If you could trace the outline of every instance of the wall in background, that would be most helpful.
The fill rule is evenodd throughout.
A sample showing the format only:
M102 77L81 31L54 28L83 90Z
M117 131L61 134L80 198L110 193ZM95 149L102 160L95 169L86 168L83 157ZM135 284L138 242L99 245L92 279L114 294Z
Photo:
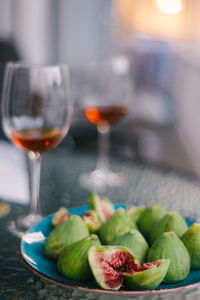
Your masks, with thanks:
M57 38L58 46L58 51L57 56L62 61L66 61L75 66L85 63L90 60L100 59L111 54L114 50L112 31L112 1L108 0L67 0L60 0L58 3L58 32L59 34Z
M19 52L22 59L30 61L37 63L45 63L50 60L54 59L55 55L54 43L55 29L55 20L53 8L53 0L42 0L44 1L36 0L32 1L20 0L12 1L14 0L0 0L0 38L12 40L15 44Z
M112 0L56 0L58 1L50 0L0 0L0 39L10 38L15 41L17 47L23 59L38 63L45 63L51 61L67 62L68 64L77 66L90 60L100 59L105 56L107 56L114 51L114 47L112 31L113 30L112 17Z
M11 0L0 0L0 37L3 38L8 38L6 37L10 36L12 30L11 17Z

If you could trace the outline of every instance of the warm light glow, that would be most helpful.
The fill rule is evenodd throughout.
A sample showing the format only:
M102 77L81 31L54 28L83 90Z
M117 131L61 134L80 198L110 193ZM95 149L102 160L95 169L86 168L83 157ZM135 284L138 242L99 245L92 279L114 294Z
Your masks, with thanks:
M196 40L200 40L200 28L198 25L198 18L200 14L200 0L189 1L185 0L113 0L114 7L113 8L115 20L116 36L118 38L124 43L125 43L136 34L149 36L154 38L165 39L176 41L185 41L189 39L194 41Z
M169 15L173 15L179 13L182 9L183 8L181 0L157 0L157 4L159 9L164 13Z

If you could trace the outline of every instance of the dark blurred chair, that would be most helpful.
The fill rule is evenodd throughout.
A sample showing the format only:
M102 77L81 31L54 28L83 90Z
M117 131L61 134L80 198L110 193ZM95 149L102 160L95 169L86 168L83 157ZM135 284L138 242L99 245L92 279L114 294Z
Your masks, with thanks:
M20 59L20 56L16 47L12 41L10 40L0 40L0 96L2 92L2 87L3 79L6 63L9 61L15 61ZM1 121L0 132L0 138L6 139L5 135L2 129L2 123Z

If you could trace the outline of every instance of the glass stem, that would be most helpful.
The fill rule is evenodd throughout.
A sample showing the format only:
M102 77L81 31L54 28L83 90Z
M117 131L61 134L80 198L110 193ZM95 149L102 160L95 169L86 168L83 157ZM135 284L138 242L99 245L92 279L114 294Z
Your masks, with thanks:
M31 214L40 214L39 200L39 196L40 178L41 161L41 157L39 153L35 153L31 151L28 156L29 156L30 164L30 192L31 210Z
M100 170L103 172L108 172L109 168L109 157L110 139L110 127L108 123L104 124L98 124L97 128L98 132L98 154L96 170Z

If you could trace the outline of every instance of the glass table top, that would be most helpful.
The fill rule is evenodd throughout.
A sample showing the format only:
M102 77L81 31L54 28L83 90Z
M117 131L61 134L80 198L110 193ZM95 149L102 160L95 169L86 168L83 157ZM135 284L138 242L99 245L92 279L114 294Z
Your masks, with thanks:
M108 190L105 195L109 197L113 203L122 203L140 205L148 205L157 202L164 206L167 210L177 210L182 214L192 219L198 219L200 196L200 186L197 180L193 177L170 168L162 167L140 162L112 153L110 157L112 170L124 173L125 181L122 187ZM45 280L36 275L27 268L21 260L19 252L20 239L10 234L7 228L7 223L18 215L25 214L28 212L28 206L14 203L10 203L11 207L10 213L6 216L0 218L0 238L1 242L0 253L0 262L1 266L0 277L0 299L16 299L14 300L30 299L110 299L110 296L96 294L69 288L59 286ZM42 162L41 183L40 199L41 203L41 212L45 216L55 211L61 206L72 207L86 205L89 191L80 186L79 181L79 175L84 172L91 171L95 168L96 159L96 155L94 151L71 149L64 146L56 149L48 153L44 154ZM137 299L171 299L172 297L176 299L196 299L200 298L200 289L193 289L186 292L179 292L175 294L145 296L146 295L137 296ZM120 299L125 297L115 295L114 299Z

